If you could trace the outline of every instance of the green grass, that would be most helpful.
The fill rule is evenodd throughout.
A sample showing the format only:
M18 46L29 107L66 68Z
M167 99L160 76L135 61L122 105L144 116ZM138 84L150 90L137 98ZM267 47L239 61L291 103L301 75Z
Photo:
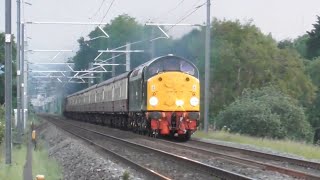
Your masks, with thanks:
M277 151L298 155L304 157L308 159L320 159L320 148L319 146L315 146L311 144L307 144L302 142L298 142L289 140L275 140L263 138L258 138L242 135L237 134L233 134L226 132L220 131L214 132L210 132L207 134L202 131L198 131L192 136L200 138L213 139L230 142L238 143L243 144L247 144L256 146L260 147L269 148Z
M48 153L46 149L42 147L44 146L42 142L40 140L40 142L36 150L37 151L33 151L32 165L33 171L33 177L36 177L36 175L44 175L45 177L45 179L53 180L57 180L62 179L62 172L58 164L55 160L48 157Z
M129 180L130 179L130 175L128 171L126 171L123 173L122 180Z
M42 123L42 119L38 118L38 116L36 114L32 113L29 114L29 119L28 124L29 122L29 129L32 121L33 122L35 126L36 126Z
M14 146L12 150L12 164L10 165L6 165L4 161L5 161L4 156L3 158L4 149L3 151L4 146L2 144L1 149L1 156L2 154L0 161L0 179L3 180L19 180L23 179L23 173L24 167L26 160L26 154L27 150L25 146L25 145L20 148L18 148Z

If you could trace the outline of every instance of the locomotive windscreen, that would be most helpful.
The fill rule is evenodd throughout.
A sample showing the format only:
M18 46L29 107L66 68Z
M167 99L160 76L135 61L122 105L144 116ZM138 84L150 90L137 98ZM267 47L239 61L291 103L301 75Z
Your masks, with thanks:
M156 74L167 71L178 71L183 72L189 74L198 78L198 72L195 66L191 63L183 59L175 57L169 57L171 58L166 58L160 59L150 64L147 70L147 73L148 77L151 77L155 75Z

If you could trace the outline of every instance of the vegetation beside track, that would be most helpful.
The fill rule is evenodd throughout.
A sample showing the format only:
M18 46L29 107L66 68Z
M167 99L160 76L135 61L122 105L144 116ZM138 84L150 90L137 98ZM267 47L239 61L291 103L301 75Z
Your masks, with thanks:
M222 131L209 132L208 134L202 131L198 131L192 136L199 138L212 139L236 143L248 145L253 145L258 147L267 148L278 151L286 153L293 154L304 157L308 159L319 159L320 161L320 147L309 144L304 143L290 140L276 140L265 138L257 138L238 134L234 134Z
M44 175L46 179L55 180L63 179L62 176L62 171L57 161L49 157L47 149L44 148L45 146L44 142L40 139L39 141L38 139L38 146L36 150L37 151L33 151L32 166L33 164L33 177L36 177L36 175Z
M0 179L20 180L23 179L23 173L24 167L26 160L26 155L27 149L25 144L22 144L22 146L18 146L14 145L12 148L12 161L11 165L6 165L5 162L5 146L4 142L5 124L5 115L4 106L0 106ZM13 131L12 133L13 137L15 135L15 131Z
M55 180L63 179L62 175L62 171L57 161L49 157L48 150L46 145L38 131L36 131L37 133L37 147L35 151L33 151L32 163L33 169L33 177L36 177L36 175L44 175L46 179ZM29 115L30 125L32 121L33 122L35 127L39 126L43 121L36 115L34 113L30 113ZM31 126L27 127L30 128Z
M4 145L2 145L0 151L0 179L5 180L19 180L23 179L23 173L24 167L26 160L26 155L27 149L25 145L24 145L19 148L17 147L19 146L13 146L12 153L12 164L10 165L6 165L5 162L4 149L5 148Z

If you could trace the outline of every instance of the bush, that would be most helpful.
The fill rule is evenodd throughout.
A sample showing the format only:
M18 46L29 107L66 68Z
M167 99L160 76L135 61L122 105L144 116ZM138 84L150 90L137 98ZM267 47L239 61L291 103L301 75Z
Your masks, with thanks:
M270 86L254 90L245 90L241 97L227 107L223 111L219 113L216 119L218 128L225 126L229 127L231 132L235 132L260 137L267 137L281 139L285 138L310 141L312 137L311 128L309 123L306 118L303 108L298 105L297 101L282 93L274 87Z
M5 131L5 114L4 107L0 105L0 144L2 143Z

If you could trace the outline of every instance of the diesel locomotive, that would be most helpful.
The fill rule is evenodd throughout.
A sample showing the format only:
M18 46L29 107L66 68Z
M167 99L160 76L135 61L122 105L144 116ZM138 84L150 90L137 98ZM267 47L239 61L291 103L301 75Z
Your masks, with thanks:
M141 65L130 71L73 94L66 97L64 113L65 116L74 119L103 125L107 125L118 128L131 130L141 134L147 134L155 137L159 135L177 137L187 141L196 130L199 124L200 114L200 91L199 72L196 66L186 59L172 55L168 55L153 59Z

